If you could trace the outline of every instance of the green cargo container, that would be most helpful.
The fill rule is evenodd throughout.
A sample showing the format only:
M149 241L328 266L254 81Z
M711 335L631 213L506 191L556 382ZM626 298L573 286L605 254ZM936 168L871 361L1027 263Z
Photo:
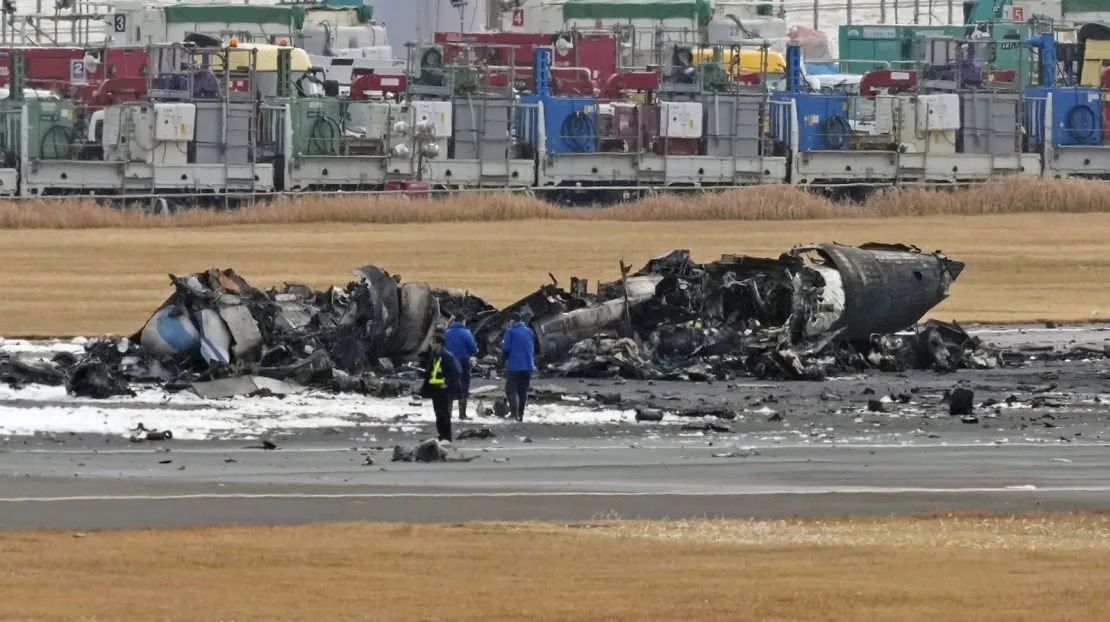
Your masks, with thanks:
M888 62L893 69L908 69L913 67L922 54L921 39L926 36L942 36L946 34L944 26L908 25L840 25L839 30L839 58L843 61L840 68L842 72L859 74L876 69L885 68Z
M891 68L913 69L923 54L923 38L931 36L945 36L963 39L966 35L966 27L961 25L948 26L934 25L840 25L839 30L839 58L846 62L841 62L841 71L848 73L860 73L884 67L883 61L890 63ZM1023 43L1030 37L1030 28L1023 24L996 24L992 30L990 40L996 42L994 66L997 70L1016 70L1022 86L1027 85L1032 71L1031 52Z

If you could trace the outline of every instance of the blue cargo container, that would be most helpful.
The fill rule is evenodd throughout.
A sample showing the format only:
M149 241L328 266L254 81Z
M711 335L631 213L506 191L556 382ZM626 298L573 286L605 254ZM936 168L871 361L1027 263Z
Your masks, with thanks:
M550 154L573 153L592 153L597 151L597 103L593 97L559 97L531 95L524 95L520 97L520 104L533 105L543 101L543 119L546 137L546 151ZM518 108L518 127L524 128L530 144L535 148L538 142L538 125L534 107Z
M1045 143L1045 115L1048 96L1052 98L1052 141L1054 146L1083 145L1098 145L1102 143L1103 131L1103 100L1099 89L1080 87L1038 87L1025 88L1024 111L1024 122L1031 149L1040 149Z
M788 145L790 140L791 120L789 114L791 108L787 105L792 99L795 103L799 127L798 148L799 152L833 150L847 150L850 146L851 127L848 120L848 97L843 95L830 95L802 93L780 92L772 95L772 102L781 102L783 105L772 105L771 132L774 138Z

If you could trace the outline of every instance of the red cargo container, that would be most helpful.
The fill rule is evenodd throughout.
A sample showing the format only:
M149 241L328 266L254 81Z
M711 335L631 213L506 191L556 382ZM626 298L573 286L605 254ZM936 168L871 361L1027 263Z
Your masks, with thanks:
M81 48L59 48L12 48L0 49L0 87L9 87L11 75L10 58L12 50L19 50L25 58L26 76L25 85L29 88L51 90L92 106L98 107L123 101L131 101L145 96L147 55L145 48L103 48L88 50Z
M80 84L89 80L84 61L86 52L83 48L59 48L15 48L23 54L25 60L26 72L25 86L29 88L67 92L70 85L78 80ZM10 58L13 48L0 49L0 88L9 86L11 77Z

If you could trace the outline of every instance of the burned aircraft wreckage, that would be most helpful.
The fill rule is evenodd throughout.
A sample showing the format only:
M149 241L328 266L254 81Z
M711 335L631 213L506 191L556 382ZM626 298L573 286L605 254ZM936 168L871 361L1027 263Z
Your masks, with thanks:
M427 348L435 331L451 320L463 320L477 335L486 373L496 367L500 337L511 316L520 315L535 329L542 372L569 376L696 380L723 379L741 375L816 380L833 373L874 368L891 371L913 368L949 369L997 366L1000 357L955 325L936 322L914 325L945 297L964 264L944 255L899 245L871 244L855 247L831 243L796 247L776 259L732 255L704 264L693 261L687 251L677 250L651 260L635 274L622 264L619 280L599 284L591 294L586 281L574 278L566 290L554 282L500 311L472 294L402 280L373 265L360 268L347 286L318 291L297 282L270 289L255 288L232 270L211 270L185 277L170 276L175 290L139 332L129 338L93 341L83 360L57 361L53 369L17 369L0 358L0 381L16 382L36 376L66 383L72 393L95 397L129 393L131 383L159 383L171 389L191 387L202 396L282 393L292 384L384 396L406 394L419 354Z

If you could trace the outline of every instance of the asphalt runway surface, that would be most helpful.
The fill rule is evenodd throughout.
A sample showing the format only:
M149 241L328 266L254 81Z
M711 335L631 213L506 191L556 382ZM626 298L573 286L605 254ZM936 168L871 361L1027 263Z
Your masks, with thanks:
M427 421L408 427L386 424L291 431L271 436L280 446L275 450L256 449L248 439L179 440L133 444L116 435L50 433L0 438L0 528L88 529L236 524L280 524L364 520L436 522L483 520L584 521L603 518L785 517L860 514L882 515L955 511L1064 511L1110 509L1110 359L1089 353L1106 346L1110 331L1099 328L1067 332L994 330L991 340L1016 343L1041 354L1014 368L939 374L924 372L897 374L872 373L825 382L769 383L741 379L732 383L613 383L609 381L550 380L565 392L616 391L624 400L666 408L668 404L730 406L739 414L716 430L702 428L708 419L639 423L488 423L496 438L455 442L450 462L433 464L390 462L394 444L410 447L432 431ZM976 421L948 415L943 392L959 381L976 390ZM1088 348L1086 356L1048 356L1078 345ZM881 411L870 403L883 396ZM485 420L461 427L487 426Z
M1028 446L876 448L857 447L768 449L747 457L713 458L710 451L658 446L618 447L505 447L490 453L509 462L478 461L464 464L391 464L364 467L359 452L318 447L289 448L263 454L257 450L174 449L170 454L62 452L50 454L8 454L5 469L42 467L43 463L85 464L82 477L39 476L5 477L0 487L0 527L81 529L229 524L276 524L363 520L452 522L475 520L585 520L606 518L775 517L963 511L1092 510L1110 508L1110 448L1103 446L1038 447ZM154 457L173 463L148 468Z

